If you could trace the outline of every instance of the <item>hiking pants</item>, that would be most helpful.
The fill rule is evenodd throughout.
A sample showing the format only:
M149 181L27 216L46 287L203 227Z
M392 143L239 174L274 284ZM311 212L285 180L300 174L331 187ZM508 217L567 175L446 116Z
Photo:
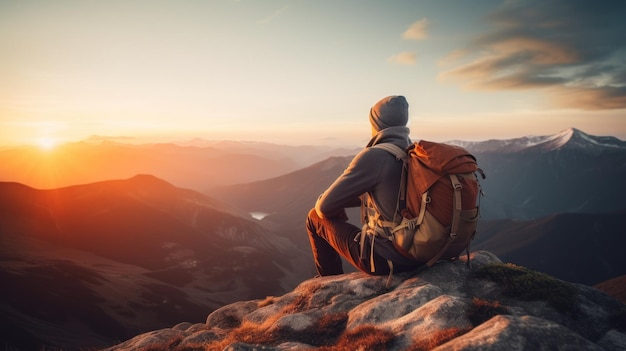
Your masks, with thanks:
M361 232L361 228L349 223L344 219L336 218L332 219L322 218L318 216L316 211L313 208L309 213L306 220L306 227L312 250L314 260L317 271L320 276L343 274L341 257L358 269L366 273L376 275L384 275L389 274L389 266L386 259L374 253L375 272L370 272L370 259L369 250L365 250L364 257L360 258L360 244L358 240L358 236Z

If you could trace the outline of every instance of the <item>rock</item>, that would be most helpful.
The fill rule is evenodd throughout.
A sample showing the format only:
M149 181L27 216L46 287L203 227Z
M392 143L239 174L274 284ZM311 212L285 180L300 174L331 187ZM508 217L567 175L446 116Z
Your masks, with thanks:
M556 323L532 316L510 316L498 315L467 333L448 342L436 348L437 351L458 350L470 351L531 350L580 350L599 351L603 349L569 329Z
M242 301L222 307L209 315L205 324L180 323L172 328L144 334L106 350L113 351L140 350L166 350L293 351L317 349L322 351L367 349L374 350L573 350L626 350L626 305L591 287L565 282L541 273L501 262L499 258L488 252L472 253L470 270L463 259L457 262L441 262L426 270L394 275L388 289L386 285L387 278L355 273L311 279L303 282L291 292L279 297L269 297L264 300Z

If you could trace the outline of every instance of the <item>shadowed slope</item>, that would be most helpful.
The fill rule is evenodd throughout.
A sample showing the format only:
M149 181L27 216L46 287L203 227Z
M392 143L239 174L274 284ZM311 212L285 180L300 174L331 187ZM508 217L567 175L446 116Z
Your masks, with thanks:
M2 332L0 341L8 345L18 345L22 342L76 349L80 346L98 345L148 330L155 329L181 321L202 319L210 311L231 301L280 293L295 286L302 279L300 265L292 266L299 259L296 248L288 241L272 234L247 215L227 210L226 206L194 191L178 188L152 176L140 175L127 180L110 181L50 190L38 190L16 183L0 183L0 276L4 284L0 296L0 324L12 327Z
M609 214L559 214L531 221L513 221L509 220L493 221L481 221L476 238L472 243L472 248L492 251L504 260L525 266L569 281L592 285L626 273L626 258L623 254L623 249L626 245L626 238L623 234L626 223L626 212Z

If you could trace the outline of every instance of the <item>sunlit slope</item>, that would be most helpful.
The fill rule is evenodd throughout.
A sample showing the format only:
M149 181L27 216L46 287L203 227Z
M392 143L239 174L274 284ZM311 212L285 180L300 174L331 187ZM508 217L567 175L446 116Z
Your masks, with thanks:
M240 152L210 147L181 146L172 144L153 144L137 145L105 142L97 144L87 143L75 143L62 145L50 150L26 147L2 150L0 156L2 163L0 170L0 180L19 182L40 189L50 189L105 180L130 178L136 174L153 174L178 186L202 190L217 184L230 184L238 182L245 182L277 176L298 168L298 164L291 159L270 153L263 155L244 151Z

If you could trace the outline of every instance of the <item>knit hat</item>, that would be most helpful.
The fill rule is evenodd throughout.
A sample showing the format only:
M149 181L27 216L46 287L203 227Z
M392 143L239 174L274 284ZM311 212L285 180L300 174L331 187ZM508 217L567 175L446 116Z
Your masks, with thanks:
M378 132L386 128L398 126L405 126L408 122L408 104L404 96L389 96L380 100L371 108L369 116L370 122L374 133Z

